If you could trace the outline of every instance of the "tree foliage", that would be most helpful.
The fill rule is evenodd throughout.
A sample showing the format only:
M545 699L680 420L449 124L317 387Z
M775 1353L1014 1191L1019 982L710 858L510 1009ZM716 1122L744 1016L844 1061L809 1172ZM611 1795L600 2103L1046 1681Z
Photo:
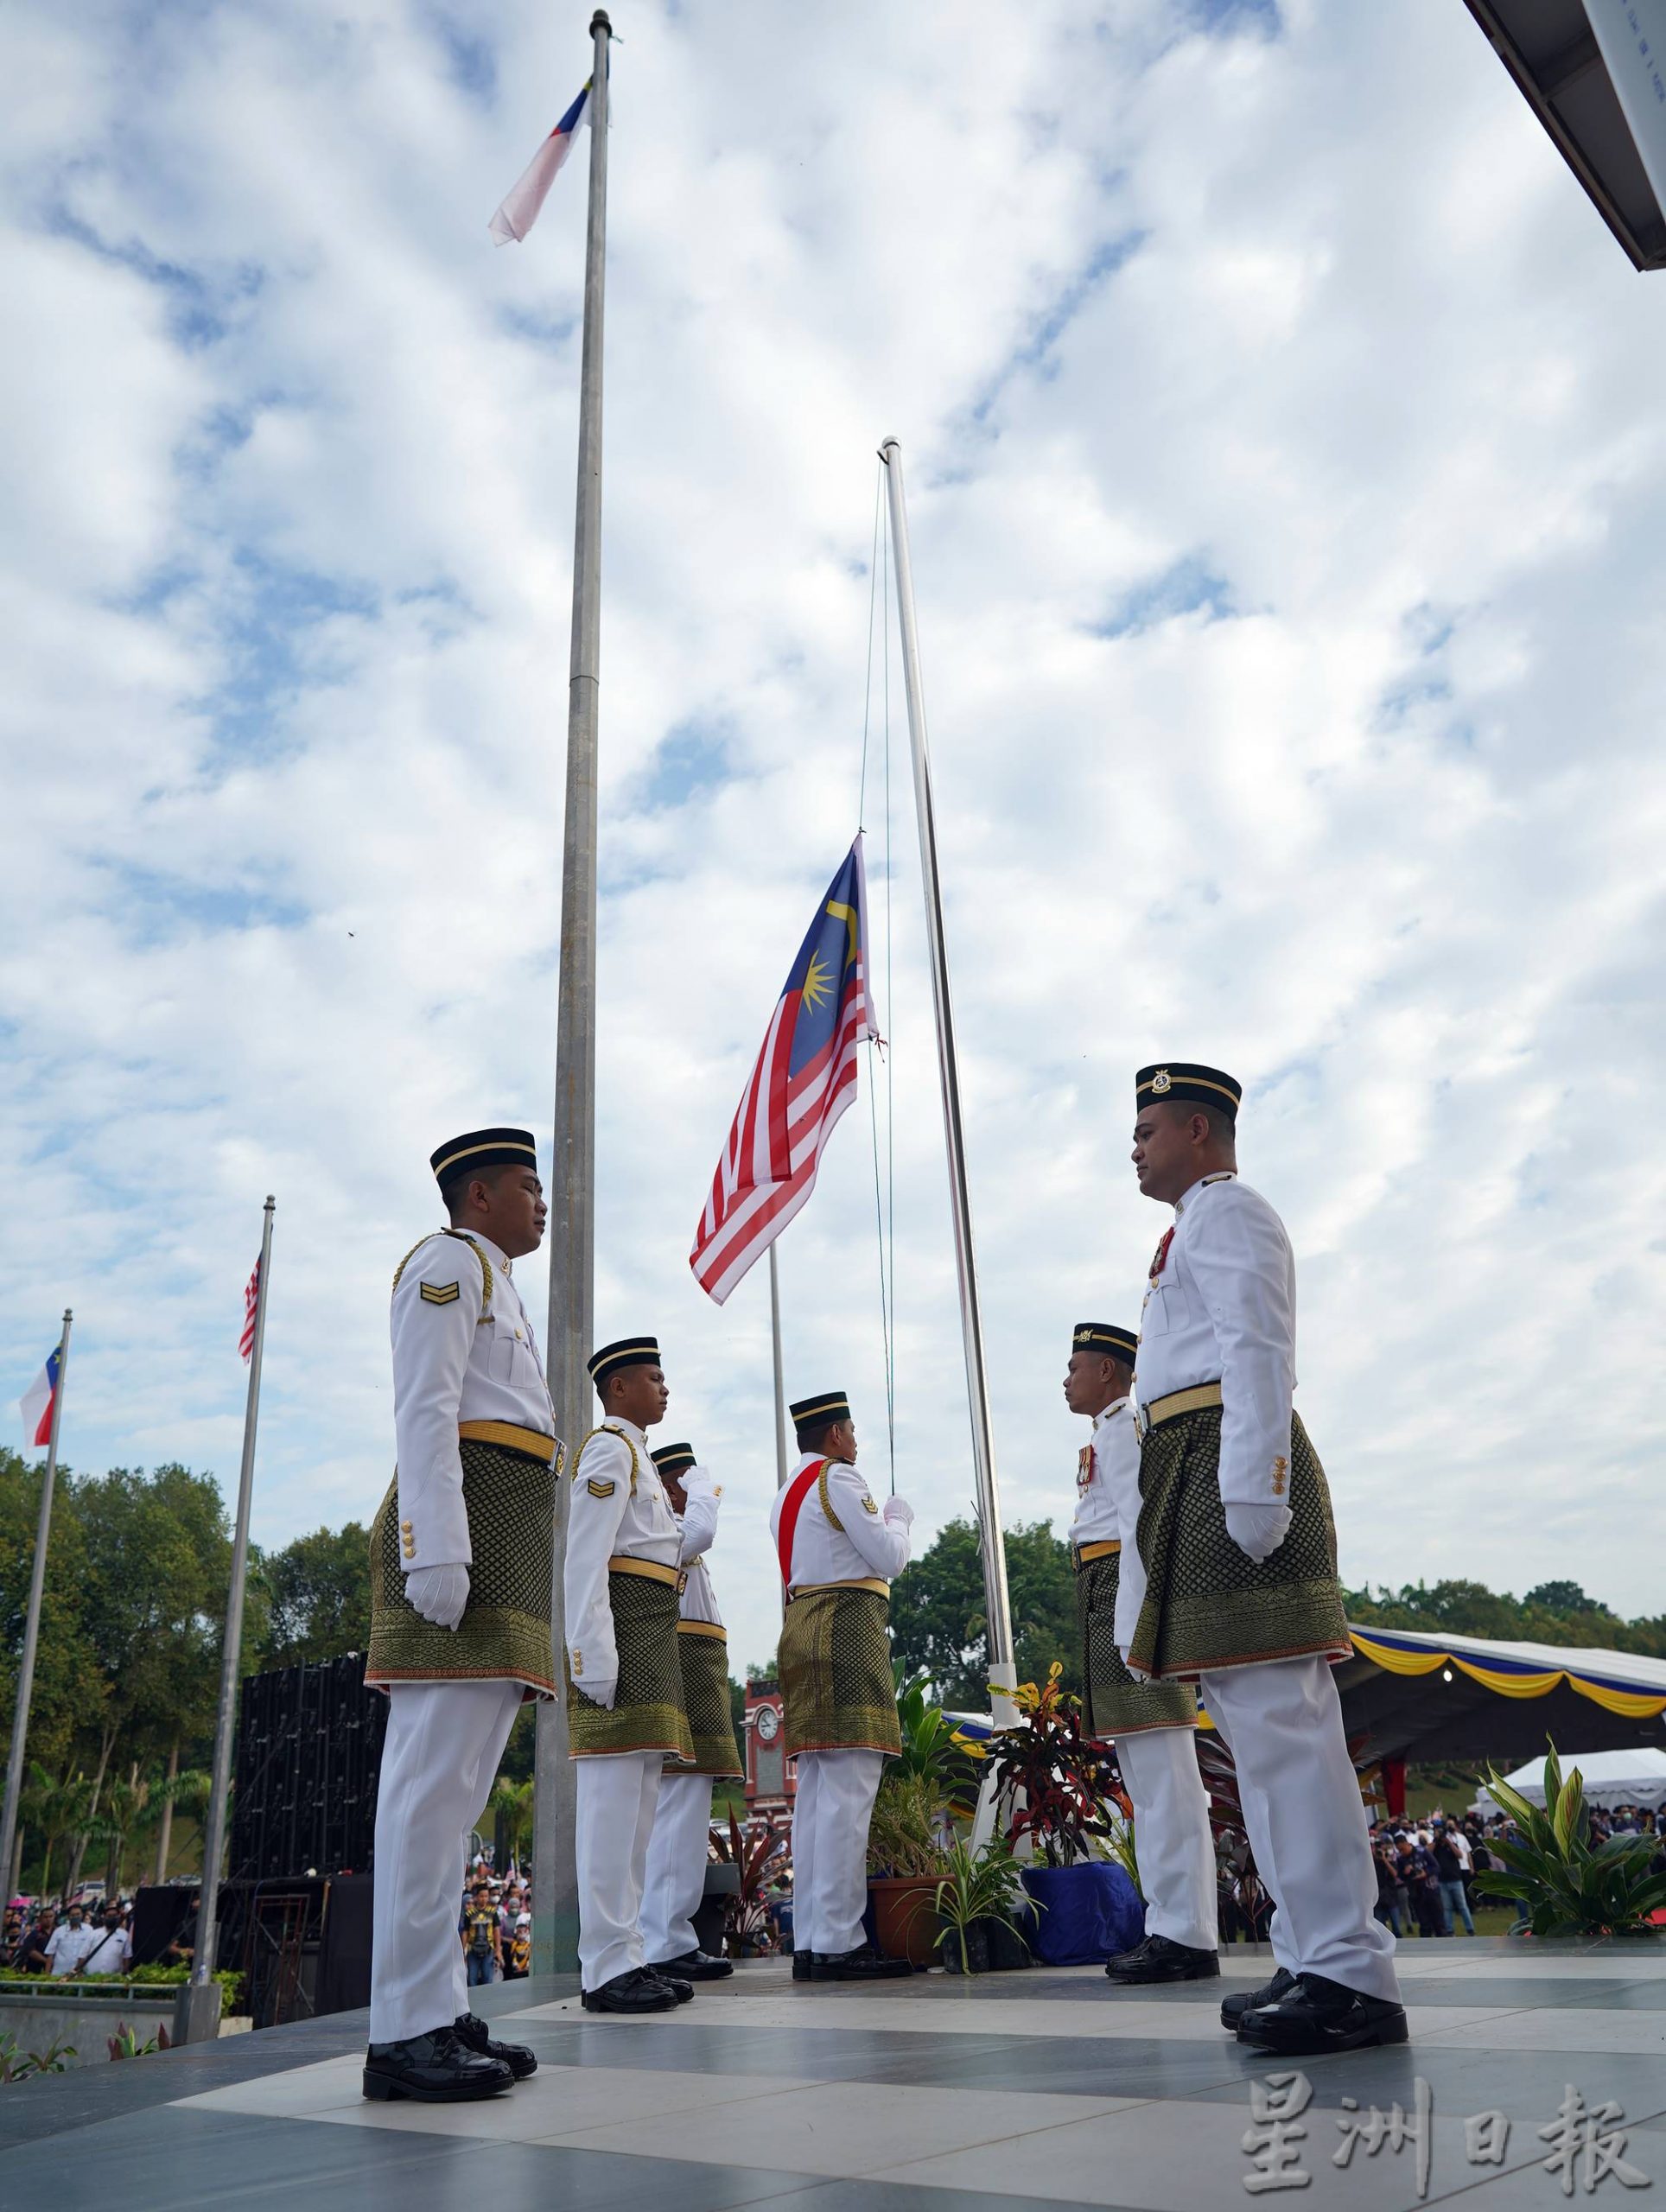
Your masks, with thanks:
M976 1524L963 1516L947 1523L929 1548L895 1580L892 1592L893 1656L910 1671L924 1669L944 1703L953 1709L988 1709L989 1641ZM1080 1691L1073 1573L1067 1543L1055 1535L1049 1521L1010 1525L1004 1538L1019 1681L1045 1681L1054 1661L1061 1663L1064 1687Z
M1383 1587L1344 1592L1349 1618L1358 1625L1383 1627L1666 1656L1666 1614L1625 1621L1599 1599L1588 1597L1578 1582L1561 1579L1537 1585L1519 1599L1507 1592L1496 1593L1482 1583L1463 1579L1404 1586L1396 1592Z

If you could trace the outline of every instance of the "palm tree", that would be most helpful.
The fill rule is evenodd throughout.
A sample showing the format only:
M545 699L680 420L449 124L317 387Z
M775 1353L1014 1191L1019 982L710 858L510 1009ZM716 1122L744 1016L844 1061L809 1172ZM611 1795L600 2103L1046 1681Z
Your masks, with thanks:
M506 1833L511 1856L518 1866L521 1863L523 1840L531 1825L534 1785L531 1779L518 1783L506 1777L499 1777L494 1784L486 1808L502 1822Z

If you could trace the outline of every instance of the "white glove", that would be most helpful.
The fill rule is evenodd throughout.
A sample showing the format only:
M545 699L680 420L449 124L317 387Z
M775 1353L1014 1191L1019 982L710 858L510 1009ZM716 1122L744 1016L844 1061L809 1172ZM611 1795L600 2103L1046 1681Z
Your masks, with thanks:
M715 1498L721 1497L721 1491L712 1474L703 1466L696 1465L688 1469L680 1479L685 1497L699 1497Z
M609 1712L614 1708L617 1693L617 1676L604 1681L595 1681L574 1685L575 1688L589 1701Z
M420 1617L443 1628L455 1630L461 1619L467 1604L470 1585L467 1567L457 1562L411 1570L405 1578L405 1595Z
M901 1497L893 1497L887 1500L881 1511L881 1516L887 1525L900 1523L906 1529L912 1527L914 1518L913 1510Z
M1284 1505L1259 1505L1228 1501L1224 1507L1226 1529L1233 1541L1251 1559L1259 1561L1268 1559L1281 1546L1288 1533L1292 1520L1291 1508Z

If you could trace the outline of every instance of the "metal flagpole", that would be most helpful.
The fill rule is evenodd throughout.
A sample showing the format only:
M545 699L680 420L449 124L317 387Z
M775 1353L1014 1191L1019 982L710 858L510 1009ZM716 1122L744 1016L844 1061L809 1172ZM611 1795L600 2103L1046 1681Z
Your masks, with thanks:
M880 448L887 479L931 964L976 1479L992 1682L1010 1692L1017 1683L997 1478L994 1457L973 1236L964 1157L951 999L942 912L933 802L900 448L891 437ZM996 1726L1016 1726L1017 1708L997 1691L991 1694Z
M603 341L610 22L600 10L592 19L591 139L582 353L557 1023L557 1062L551 1172L550 1293L547 1344L556 1426L572 1455L589 1426L594 1290L597 779ZM534 1796L534 1971L541 1974L576 1969L578 1927L574 1787L565 1702L542 1700L537 1712ZM565 1647L563 1585L567 1516L566 1487L556 1483L553 1622L556 1651Z
M25 1750L37 1649L72 1321L72 1311L66 1308L58 1353L59 1365L51 1418L22 1650L16 1688L13 1726L7 1769L3 1808L0 1817L0 1879L8 1885L6 1895L10 1899L14 1871L12 1865L24 1768Z
M768 1249L769 1280L776 1435L776 1456L779 1490L785 1488L789 1477L789 1459L780 1314L779 1274L776 1243L773 1241Z
M275 1200L270 1193L265 1199L238 1492L225 1630L211 1792L207 1819L192 1983L189 2041L217 2034L218 2003L199 2012L195 1992L209 1989L215 1964L219 1871L225 1840L248 1561L249 1529L266 1316L270 1293L270 1259Z

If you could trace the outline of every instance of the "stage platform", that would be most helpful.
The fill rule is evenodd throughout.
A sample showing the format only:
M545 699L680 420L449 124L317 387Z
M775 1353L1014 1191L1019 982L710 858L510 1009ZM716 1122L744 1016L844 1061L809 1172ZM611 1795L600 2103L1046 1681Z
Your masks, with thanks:
M1599 2189L1604 2199L1666 2203L1666 1947L1555 1945L1459 1938L1404 1943L1399 1957L1414 2039L1405 2049L1297 2063L1249 2055L1218 2027L1219 1995L1265 1977L1269 1964L1237 1950L1219 1982L1146 1993L1114 1991L1097 1967L961 1979L934 1974L874 1989L792 1985L785 1964L748 1965L674 2015L638 2024L585 2016L569 1983L532 1980L478 1993L480 2009L538 2051L539 2072L503 2096L472 2107L366 2104L359 2094L365 2015L351 2014L0 2088L0 2200L10 2212L188 2212L198 2207L296 2205L308 2212L601 2212L601 2208L811 2212L1014 2212L1071 2204L1205 2212L1294 2189L1302 2206L1385 2212L1460 2198L1476 2212L1558 2205Z

